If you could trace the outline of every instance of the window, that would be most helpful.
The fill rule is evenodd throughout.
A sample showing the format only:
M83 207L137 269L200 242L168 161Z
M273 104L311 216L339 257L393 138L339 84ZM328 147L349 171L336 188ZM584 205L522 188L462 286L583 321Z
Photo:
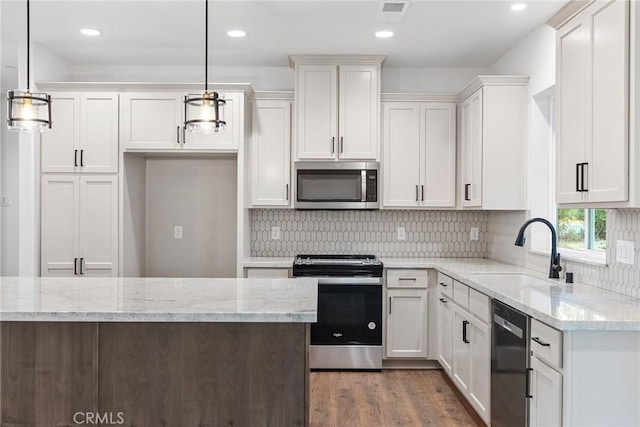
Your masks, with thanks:
M602 253L606 250L606 210L602 209L557 209L557 220L556 224L558 231L558 246L561 248L579 251L591 251Z

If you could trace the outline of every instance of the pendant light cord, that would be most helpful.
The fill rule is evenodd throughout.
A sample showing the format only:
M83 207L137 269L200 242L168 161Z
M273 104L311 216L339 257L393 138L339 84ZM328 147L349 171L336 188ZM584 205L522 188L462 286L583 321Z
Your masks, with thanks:
M27 53L27 92L29 92L30 88L30 2L31 1L27 0Z
M208 0L205 0L205 92L209 91L208 90Z

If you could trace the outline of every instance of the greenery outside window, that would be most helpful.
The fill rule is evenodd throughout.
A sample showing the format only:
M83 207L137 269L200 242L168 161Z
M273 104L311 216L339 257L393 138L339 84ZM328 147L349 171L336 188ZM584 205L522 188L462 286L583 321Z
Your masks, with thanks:
M557 209L558 246L561 248L579 251L594 251L600 253L606 252L606 210L602 209Z

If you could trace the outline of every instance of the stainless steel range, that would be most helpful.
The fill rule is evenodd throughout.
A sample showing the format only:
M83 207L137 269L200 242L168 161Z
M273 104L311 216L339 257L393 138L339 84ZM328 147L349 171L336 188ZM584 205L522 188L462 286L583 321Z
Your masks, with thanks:
M299 255L294 259L293 277L312 277L318 279L318 322L311 325L310 369L339 369L378 370L382 368L382 279L383 265L374 255Z

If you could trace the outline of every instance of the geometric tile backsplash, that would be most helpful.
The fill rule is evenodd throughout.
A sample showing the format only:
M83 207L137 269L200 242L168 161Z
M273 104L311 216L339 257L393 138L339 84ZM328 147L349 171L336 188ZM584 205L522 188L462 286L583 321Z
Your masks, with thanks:
M607 265L571 261L565 259L562 263L564 270L573 272L575 281L636 298L640 298L640 259L638 255L640 250L640 209L612 209L607 211L607 246L606 253ZM490 212L488 222L488 257L499 260L524 266L542 272L547 272L549 267L549 256L525 251L513 251L513 244L514 237L525 218L524 212ZM616 240L634 241L635 245L634 265L624 264L615 262L616 256Z
M480 211L426 211L404 210L346 211L305 211L285 209L251 209L251 256L279 257L307 253L317 254L338 253L342 254L369 253L382 257L401 257L408 258L431 257L448 257L483 258L487 256L487 245L486 241L488 213ZM477 227L479 231L479 238L476 242L469 239L470 227ZM280 227L281 235L279 240L272 240L271 229L275 226ZM397 227L405 227L405 240L397 240Z

